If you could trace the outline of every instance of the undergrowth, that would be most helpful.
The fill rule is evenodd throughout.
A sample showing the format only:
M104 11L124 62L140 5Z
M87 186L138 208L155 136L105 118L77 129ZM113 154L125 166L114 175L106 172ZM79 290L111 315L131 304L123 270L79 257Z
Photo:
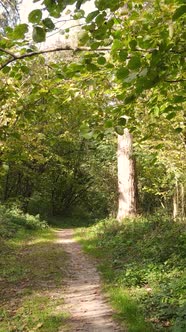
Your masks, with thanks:
M100 264L99 268L103 275L105 282L105 286L109 293L118 316L127 326L129 332L165 331L178 332L182 332L186 331L186 258L185 254L186 246L186 225L179 222L174 222L165 217L157 215L146 218L141 217L133 219L125 219L122 224L118 224L115 220L104 220L93 226L87 229L82 229L77 232L79 239L83 244L86 251L94 255Z
M8 209L4 206L0 205L0 237L1 239L5 239L14 237L18 234L16 233L22 232L25 230L34 230L45 229L48 227L46 222L41 220L39 215L35 216L26 213L26 214L18 208L16 207L8 208Z

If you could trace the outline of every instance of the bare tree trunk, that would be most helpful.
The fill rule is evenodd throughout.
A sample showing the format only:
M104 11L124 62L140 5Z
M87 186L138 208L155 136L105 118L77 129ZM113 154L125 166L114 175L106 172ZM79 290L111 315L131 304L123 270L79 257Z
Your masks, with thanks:
M120 222L123 218L136 215L137 211L137 192L136 188L137 188L136 184L135 163L133 156L133 143L132 136L127 128L124 129L124 135L118 135L118 180L119 202L117 218Z

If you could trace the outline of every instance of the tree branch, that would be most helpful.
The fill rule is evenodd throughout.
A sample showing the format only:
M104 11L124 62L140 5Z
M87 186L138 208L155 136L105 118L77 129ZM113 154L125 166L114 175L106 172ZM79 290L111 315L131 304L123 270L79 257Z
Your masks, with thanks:
M60 33L60 31L62 27L58 27L60 28L57 28L57 30L51 34L47 36L47 39L59 33ZM77 24L68 28L69 30L77 27L83 26L85 24Z
M164 81L170 83L174 83L185 82L186 80L186 79L180 79L176 80L166 80Z
M1 51L12 56L12 58L7 60L5 63L0 66L0 70L1 70L7 66L9 64L15 61L30 57L36 56L37 55L51 53L59 51L69 51L76 52L83 51L94 52L96 51L91 49L87 47L79 48L80 47L74 48L73 48L69 46L63 47L65 46L60 46L62 47L57 47L53 49L49 49L45 50L35 51L23 54L24 55L17 55L12 53L12 52L2 49L0 49L0 51ZM110 51L110 48L104 48L104 47L96 50L98 52L106 51Z
M1 52L5 53L9 55L15 59L17 59L17 56L13 53L5 49L1 48L0 47L0 52Z
M13 58L9 58L5 63L0 66L0 70L1 70L7 66L9 64L15 61L30 57L36 56L37 55L51 53L59 51L64 51L81 52L85 51L90 52L104 52L111 51L111 47L101 47L95 50L90 49L92 48L86 47L79 47L73 48L69 46L61 46L59 47L55 47L57 48L43 50L35 51L27 53L21 55L17 55L8 50L1 48L0 47L0 51L5 53L11 56ZM143 49L137 48L131 51L134 52L138 52L151 53L156 50L158 51L158 49ZM125 49L123 49L127 51L129 50Z

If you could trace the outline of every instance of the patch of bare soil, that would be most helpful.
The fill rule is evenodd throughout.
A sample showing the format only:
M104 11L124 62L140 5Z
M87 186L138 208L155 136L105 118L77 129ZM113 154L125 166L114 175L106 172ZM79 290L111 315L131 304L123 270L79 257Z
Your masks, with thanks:
M77 243L73 237L73 229L66 229L58 232L58 243L62 244L64 249L69 257L67 276L65 280L66 288L64 296L66 305L65 306L71 316L71 332L75 332L79 331L84 332L106 332L123 331L112 318L113 312L107 303L106 300L101 292L100 279L99 275L96 269L95 263L85 254L82 251L81 246Z

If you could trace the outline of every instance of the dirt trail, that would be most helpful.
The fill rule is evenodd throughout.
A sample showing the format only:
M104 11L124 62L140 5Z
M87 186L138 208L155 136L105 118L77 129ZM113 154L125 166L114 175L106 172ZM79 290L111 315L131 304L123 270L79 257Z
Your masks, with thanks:
M82 252L80 245L73 239L73 229L67 229L66 230L58 231L58 243L62 244L69 257L69 261L67 277L65 281L66 289L64 296L67 310L71 313L71 327L70 332L74 332L78 331L85 332L105 332L124 331L112 320L112 311L101 293L100 282L100 278L95 266L88 256Z

